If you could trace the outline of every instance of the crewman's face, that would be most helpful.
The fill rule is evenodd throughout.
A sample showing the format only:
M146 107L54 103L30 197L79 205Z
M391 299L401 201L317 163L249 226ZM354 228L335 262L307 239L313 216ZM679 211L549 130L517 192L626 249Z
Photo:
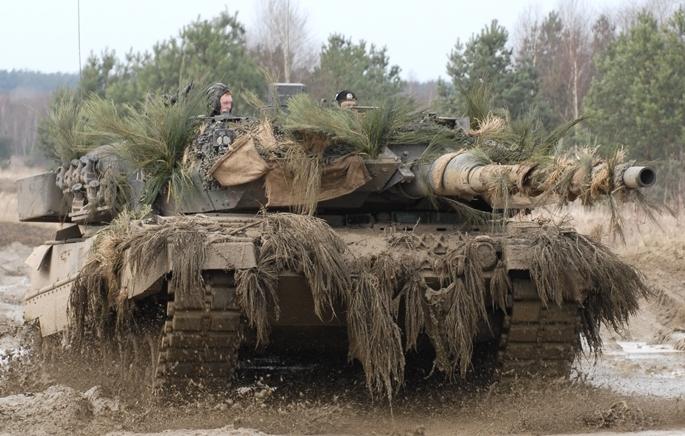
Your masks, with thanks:
M224 93L220 98L220 113L230 113L232 110L232 100L233 102L232 95L229 93Z
M344 109L352 108L353 107L357 105L357 101L352 99L348 99L350 100L345 100L340 103L340 107Z

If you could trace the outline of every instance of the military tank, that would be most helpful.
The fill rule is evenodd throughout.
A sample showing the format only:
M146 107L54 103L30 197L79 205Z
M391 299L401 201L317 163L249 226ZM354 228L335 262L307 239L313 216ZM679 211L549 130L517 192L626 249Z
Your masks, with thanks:
M239 362L239 350L260 347L279 353L345 353L362 363L370 392L392 395L402 384L407 351L427 354L448 377L470 370L473 345L487 342L497 353L498 374L567 374L583 340L591 347L600 347L599 326L603 323L616 327L625 322L647 290L639 274L598 243L570 229L528 216L532 209L564 199L599 197L632 192L655 184L655 172L649 167L595 160L591 165L560 167L560 162L507 164L487 163L471 149L459 149L427 156L428 143L384 143L376 157L350 151L327 156L325 146L314 166L295 174L283 161L269 160L281 142L268 123L247 128L244 119L222 116L205 118L200 133L187 149L190 165L188 188L178 198L162 192L146 210L137 202L146 176L132 171L117 158L99 148L54 170L18 181L19 215L23 221L62 222L54 240L36 248L26 262L31 266L31 288L25 299L25 319L38 323L42 336L65 335L73 345L80 340L117 338L117 328L153 338L155 384L175 385L191 381L218 386L229 382ZM456 119L439 119L440 125L465 133ZM472 219L471 211L478 211L483 219Z

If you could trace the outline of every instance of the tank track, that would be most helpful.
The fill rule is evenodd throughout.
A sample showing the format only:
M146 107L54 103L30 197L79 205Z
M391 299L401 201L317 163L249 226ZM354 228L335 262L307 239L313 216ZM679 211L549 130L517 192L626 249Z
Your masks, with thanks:
M242 338L241 323L241 313L237 303L233 273L206 271L204 275L205 285L202 308L181 306L171 298L167 304L167 316L163 328L156 369L155 386L161 388L194 385L209 387L216 385L225 385L232 378L237 366L238 352ZM579 307L577 303L566 302L560 307L554 304L544 305L529 277L513 277L512 282L512 307L503 322L499 343L497 365L501 378L522 377L536 375L555 377L568 375L574 359L580 349L579 332L580 324Z
M203 276L205 284L202 307L186 307L171 298L167 305L167 317L164 323L155 374L155 388L162 388L194 385L208 387L216 385L225 385L232 377L236 368L241 336L240 310L237 303L234 278L232 273L216 271L204 271Z
M504 319L498 354L498 368L502 378L523 377L537 375L549 377L560 377L569 375L574 358L580 350L579 330L580 326L579 304L565 301L562 307L550 302L546 307L538 296L537 290L528 276L512 278L513 302L510 313Z

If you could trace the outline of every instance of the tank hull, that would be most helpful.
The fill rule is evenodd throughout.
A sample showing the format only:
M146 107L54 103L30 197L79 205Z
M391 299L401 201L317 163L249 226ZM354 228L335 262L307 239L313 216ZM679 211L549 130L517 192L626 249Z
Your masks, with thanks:
M421 277L430 289L438 290L447 286L443 273L435 270L435 261L455 249L468 236L476 241L476 249L487 290L497 265L504 264L512 284L501 308L491 306L472 339L474 343L491 343L503 374L518 374L544 371L559 375L567 373L579 347L578 301L566 301L562 306L548 305L541 300L529 276L530 248L522 236L540 227L533 223L519 223L499 232L483 232L481 228L439 223L431 224L372 223L356 224L349 224L332 228L355 257L368 259L388 253L400 253L419 260ZM157 366L155 371L158 384L176 384L190 380L210 383L230 379L237 365L239 348L254 349L257 341L237 300L235 272L258 267L262 233L259 216L236 214L218 214L207 218L228 228L241 229L240 236L230 241L211 242L202 267L204 285L200 305L181 302L171 290L169 283L174 274L173 250L163 253L149 253L151 267L136 273L130 264L124 264L121 270L122 293L135 305L156 305L162 316L148 322L153 333ZM348 348L346 308L338 302L329 310L317 315L312 291L302 271L279 271L276 292L280 315L270 314L271 340L267 351L301 356L332 352L343 357ZM69 328L69 299L73 285L89 256L94 237L53 242L37 248L27 262L32 266L31 289L26 298L26 318L30 321L37 320L43 337L63 332ZM164 226L165 218L159 217L156 225ZM493 300L488 294L484 301ZM400 320L400 329L406 328Z

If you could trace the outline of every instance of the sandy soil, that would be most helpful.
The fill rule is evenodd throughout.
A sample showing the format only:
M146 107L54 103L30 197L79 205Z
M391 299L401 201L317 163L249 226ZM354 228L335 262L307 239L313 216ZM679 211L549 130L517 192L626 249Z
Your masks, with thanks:
M529 433L534 434L685 429L685 353L676 351L685 332L685 236L681 231L685 216L661 219L662 231L653 231L639 215L631 214L626 245L612 243L605 229L606 215L569 210L579 229L611 243L623 258L639 267L655 289L656 297L646 303L627 331L620 334L605 332L606 353L596 360L589 357L578 361L576 375L570 380L518 381L491 384L475 373L466 380L452 384L437 376L429 376L425 367L409 371L406 386L390 405L383 398L373 402L365 391L361 370L342 361L309 362L305 365L267 365L259 361L245 362L232 388L200 392L187 398L151 398L143 380L133 378L106 354L96 361L75 358L38 359L37 348L49 349L47 342L39 343L30 327L21 325L21 299L28 285L23 260L33 246L48 238L51 228L18 224L11 218L14 211L6 209L0 223L0 434L104 434L225 435L302 433L311 434L391 434L396 435ZM6 200L14 193L4 192Z

